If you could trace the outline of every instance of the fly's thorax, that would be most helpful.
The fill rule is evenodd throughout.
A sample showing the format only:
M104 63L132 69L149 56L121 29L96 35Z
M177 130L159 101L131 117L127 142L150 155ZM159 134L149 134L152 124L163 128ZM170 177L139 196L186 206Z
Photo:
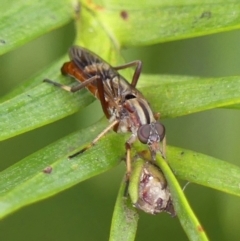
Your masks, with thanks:
M124 104L119 104L119 112L115 114L115 116L119 121L119 125L117 131L118 132L132 132L136 137L137 135L138 129L143 125L148 124L155 121L152 111L148 103L145 99L139 98L134 97L134 98L127 99L122 103Z
M144 98L144 97L140 91L138 90L127 81L124 77L120 75L118 81L119 95L121 95L124 100L126 100L136 98Z
M151 109L147 101L143 98L135 98L127 100L126 100L124 104L124 108L127 110L129 118L129 122L130 128L132 133L137 135L138 138L143 144L147 144L149 147L153 156L158 152L158 151L163 152L165 151L161 151L160 142L164 141L165 133L165 127L161 123L157 122ZM163 155L165 156L164 152Z
M119 124L116 131L119 132L131 132L137 134L137 130L142 121L145 123L145 120L141 120L143 114L139 113L141 116L139 119L138 112L139 104L137 100L136 100L138 96L143 96L140 92L132 86L120 75L113 72L111 78L107 78L104 82L104 91L105 97L108 102L108 110L110 114L115 120L119 120Z
M124 108L128 111L129 115L132 120L134 125L136 125L141 126L145 124L149 124L156 121L154 117L153 113L148 103L145 99L141 98L133 98L125 101L124 106Z

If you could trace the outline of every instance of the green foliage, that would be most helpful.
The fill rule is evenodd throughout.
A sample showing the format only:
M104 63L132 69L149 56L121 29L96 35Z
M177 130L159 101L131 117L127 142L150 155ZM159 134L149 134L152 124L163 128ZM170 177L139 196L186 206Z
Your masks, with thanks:
M42 35L54 29L62 26L71 21L73 15L71 5L67 1L63 0L58 1L57 3L53 1L34 1L26 0L28 1L21 0L13 4L9 4L9 2L2 0L1 3L1 8L0 10L1 14L0 33L1 31L0 44L0 54L5 53L26 43L37 37Z
M240 27L240 1L230 3L223 1L203 1L173 0L169 3L165 1L140 1L136 3L113 1L100 1L96 4L90 1L82 1L81 6L76 2L46 0L42 1L28 2L22 0L12 4L2 3L0 10L0 54L5 53L26 43L33 39L67 23L75 16L77 37L75 43L91 49L113 65L121 64L123 60L119 53L119 48L150 44L226 31ZM72 186L79 182L103 172L115 166L124 155L124 143L126 136L118 135L112 132L108 134L103 138L91 149L70 162L67 157L87 144L107 125L106 121L102 121L93 126L68 136L49 146L31 155L0 173L0 217L2 218L24 206L51 196ZM26 82L3 98L0 107L0 139L4 140L55 121L78 111L91 103L95 98L85 91L73 94L68 93L42 82L46 76L50 79L56 79L63 83L69 83L69 79L60 76L59 69L62 63L69 58L65 56L34 78ZM152 105L153 109L161 111L161 117L175 117L223 106L235 105L240 103L240 76L216 78L206 78L182 76L161 76L144 74L141 78L139 88ZM240 168L223 161L191 151L180 149L173 147L168 147L167 154L168 163L176 177L239 196L239 190ZM158 163L162 169L168 181L180 222L190 240L207 240L206 235L199 231L200 224L193 213L168 165L158 157ZM134 210L121 198L124 188L122 183L114 213L111 230L110 240L134 240L138 219ZM42 171L50 165L53 169L52 174L47 174ZM125 74L130 80L131 74L128 70ZM116 239L125 231L126 232L122 239ZM137 151L144 147L135 145Z

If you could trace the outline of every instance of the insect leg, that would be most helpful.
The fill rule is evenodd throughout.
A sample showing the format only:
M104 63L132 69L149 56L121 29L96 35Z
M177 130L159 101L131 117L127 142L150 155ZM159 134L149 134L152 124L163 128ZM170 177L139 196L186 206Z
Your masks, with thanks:
M116 70L119 70L127 68L134 66L136 66L134 74L132 80L131 85L135 87L136 87L138 81L142 68L142 62L140 60L136 60L126 64L114 67L112 67Z
M131 144L127 142L125 143L126 153L126 170L127 168L125 179L126 184L124 192L124 197L127 197L128 195L129 181L130 183L131 169L132 169L131 166Z
M160 150L163 158L166 159L166 135L165 135L162 141L161 149Z
M85 87L91 83L91 82L95 81L100 78L98 76L94 76L77 85L73 86L69 86L58 83L48 79L44 79L43 82L46 82L58 87L66 91L71 92L75 92Z
M128 141L125 143L126 153L126 166L127 170L126 175L126 180L128 183L131 173L131 164L132 166L131 159L131 147L134 142L135 142L137 137L135 136L137 135L132 134Z
M116 120L114 121L108 126L98 135L97 136L91 143L79 151L68 157L71 158L72 158L84 152L96 144L102 137L116 125L116 124L120 121Z
M109 120L110 116L107 109L108 106L104 95L104 88L102 80L98 75L92 77L77 85L73 86L69 86L58 83L48 79L44 79L43 81L49 83L62 89L66 91L74 93L75 92L82 89L82 88L86 87L94 81L97 81L97 88L99 97L103 111L105 115Z
M126 176L126 180L128 181L130 177L131 173L131 143L130 145L127 141L125 144L126 152L126 170L127 168Z
M127 168L126 175L126 186L124 192L124 193L125 198L128 194L128 190L130 178L132 170L132 166L131 153L131 148L132 144L136 141L136 135L132 134L131 136L125 144L126 152L126 170Z
M98 78L97 81L97 87L98 91L99 99L101 103L102 109L105 115L109 120L110 116L110 115L107 108L108 107L108 103L106 101L104 91L104 87L103 82L101 78Z

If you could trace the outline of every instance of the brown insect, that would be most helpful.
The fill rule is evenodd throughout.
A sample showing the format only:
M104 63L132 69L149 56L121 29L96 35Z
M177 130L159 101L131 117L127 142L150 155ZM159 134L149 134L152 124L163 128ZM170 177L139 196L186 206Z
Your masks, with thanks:
M70 62L65 62L61 69L62 74L70 76L81 82L77 85L72 87L60 84L47 79L43 80L45 81L70 92L75 92L85 87L96 97L100 100L103 111L106 117L109 119L110 123L89 145L80 151L69 157L71 158L83 152L92 146L104 135L110 130L112 129L116 132L132 132L131 136L125 144L127 153L127 175L130 175L131 171L131 162L130 153L131 145L138 139L143 143L148 145L152 154L153 160L157 151L160 151L165 158L165 127L157 121L158 115L154 115L147 101L142 94L142 93L137 90L136 87L142 67L141 61L134 61L117 67L113 67L94 53L82 47L74 46L69 49ZM117 72L122 69L123 69L135 66L135 71L131 83L128 83L126 79Z

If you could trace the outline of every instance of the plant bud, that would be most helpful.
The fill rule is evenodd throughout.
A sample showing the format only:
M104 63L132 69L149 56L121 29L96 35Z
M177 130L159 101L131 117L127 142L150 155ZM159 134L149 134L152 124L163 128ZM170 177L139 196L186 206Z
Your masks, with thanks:
M129 189L129 194L134 206L142 210L147 213L153 214L157 214L163 212L167 212L172 216L176 216L174 209L172 201L170 192L168 187L167 182L161 170L156 166L139 158L138 158L133 165L133 170L130 178Z

